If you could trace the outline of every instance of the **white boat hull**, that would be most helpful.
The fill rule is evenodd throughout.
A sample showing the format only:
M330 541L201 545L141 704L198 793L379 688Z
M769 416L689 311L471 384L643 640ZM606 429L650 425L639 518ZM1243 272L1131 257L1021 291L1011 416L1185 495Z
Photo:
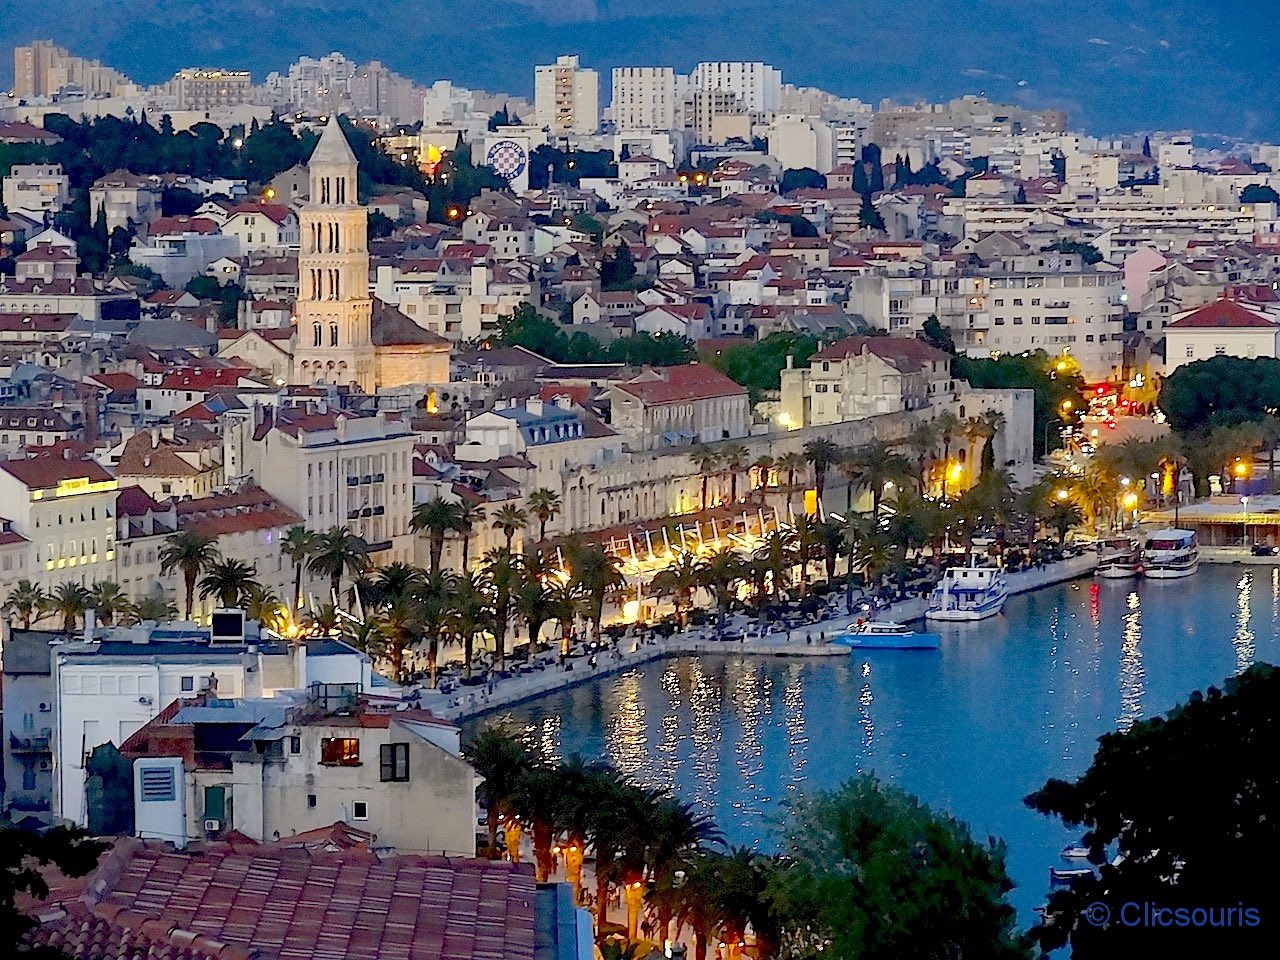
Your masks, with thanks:
M953 607L941 609L930 609L925 612L926 619L942 622L973 622L983 620L998 615L1002 610L1008 596L1007 592L974 606L961 608Z
M1176 579L1191 576L1198 572L1198 559L1189 564L1183 565L1157 566L1148 566L1144 568L1144 575L1150 579Z
M1103 579L1129 579L1137 576L1142 572L1142 568L1131 565L1116 565L1101 565L1096 570L1096 576Z

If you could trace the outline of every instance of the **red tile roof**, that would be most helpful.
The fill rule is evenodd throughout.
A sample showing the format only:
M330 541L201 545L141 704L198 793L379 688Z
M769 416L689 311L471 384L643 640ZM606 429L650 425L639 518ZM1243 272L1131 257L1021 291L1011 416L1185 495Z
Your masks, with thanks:
M235 205L228 209L228 214L233 216L239 214L261 214L279 225L284 222L294 213L287 205L261 202L255 203L249 202Z
M160 385L162 389L168 389L190 391L209 391L217 388L236 387L242 377L248 376L251 372L249 368L235 367L204 369L185 369L165 376Z
M161 236L191 234L213 234L219 231L218 224L211 219L202 217L173 216L158 218L148 226L148 236Z
M1276 328L1277 322L1257 311L1249 309L1233 300L1221 299L1195 310L1167 325L1172 329L1205 328Z
M536 893L532 867L501 862L407 855L379 859L364 846L320 842L315 849L283 843L210 842L197 850L177 851L163 843L119 840L85 884L55 890L38 912L42 921L30 938L33 943L55 946L74 960L129 960L167 957L200 960L488 960L531 960L534 954Z
M746 395L745 389L724 374L709 366L698 364L662 368L655 372L657 379L642 379L615 385L621 390L636 397L648 405L654 405Z
M903 337L863 337L845 338L812 355L811 360L840 360L867 353L877 356L901 370L916 370L928 363L946 362L950 358L947 353L918 339Z
M23 459L0 462L0 469L8 473L23 483L31 490L49 489L66 480L83 479L93 482L110 481L113 476L94 460L73 459L47 454Z
M45 333L64 333L72 321L76 319L77 313L44 313L0 312L0 333L34 332Z

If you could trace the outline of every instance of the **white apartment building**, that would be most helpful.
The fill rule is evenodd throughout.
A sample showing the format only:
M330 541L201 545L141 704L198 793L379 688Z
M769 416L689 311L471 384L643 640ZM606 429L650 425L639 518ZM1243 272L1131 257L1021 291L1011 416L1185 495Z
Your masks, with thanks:
M1255 305L1224 298L1178 315L1165 326L1165 376L1182 365L1219 356L1227 356L1251 359L1261 357L1280 358L1280 316Z
M471 341L496 333L499 316L512 314L517 306L530 300L533 288L529 282L493 282L493 269L482 259L411 261L401 265L378 265L375 284L375 296L383 302L395 306L419 326L453 341Z
M955 332L957 345L975 357L1042 349L1052 355L1069 353L1076 359L1087 382L1114 379L1122 374L1123 356L1124 275L1121 269L1102 263L1092 267L1082 263L1078 255L1043 252L1000 259L982 270L981 289L969 299L978 299L981 310L970 329Z
M599 124L599 79L596 71L581 67L579 57L575 55L563 55L550 65L538 65L535 69L535 121L538 126L546 128L552 135L578 134L591 135L597 131Z
M835 165L835 145L834 132L831 125L816 118L793 115L779 115L767 126L765 134L770 155L777 159L784 170L808 168L826 175Z
M59 212L69 201L69 179L63 172L60 164L14 164L3 180L2 189L3 205L10 214L19 214L43 223L46 216Z
M611 111L613 121L618 131L667 131L675 128L677 111L676 82L674 69L670 67L621 67L613 69Z
M98 580L110 580L114 571L115 503L118 482L96 462L51 455L0 462L0 503L9 525L5 540L15 534L25 540L25 569L21 573L48 591L67 581L87 586ZM20 578L17 568L0 574L0 584L8 585Z
M412 501L412 457L415 437L407 422L380 412L373 416L361 416L320 406L315 409L296 407L267 412L258 409L250 416L229 418L224 429L224 469L228 477L250 476L265 490L303 519L308 530L323 532L342 525L366 540L378 563L412 559L412 536L408 530Z
M782 76L780 71L762 62L740 62L718 61L698 63L689 78L689 85L695 89L707 91L721 90L734 93L740 98L747 111L758 116L766 117L778 111L782 103Z

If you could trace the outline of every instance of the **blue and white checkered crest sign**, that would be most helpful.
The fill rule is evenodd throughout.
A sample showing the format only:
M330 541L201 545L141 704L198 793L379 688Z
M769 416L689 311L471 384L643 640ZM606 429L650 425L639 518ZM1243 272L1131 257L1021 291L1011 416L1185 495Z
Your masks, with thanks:
M510 182L516 180L525 171L528 160L528 153L525 147L513 140L505 139L492 144L486 155L486 164L500 177Z

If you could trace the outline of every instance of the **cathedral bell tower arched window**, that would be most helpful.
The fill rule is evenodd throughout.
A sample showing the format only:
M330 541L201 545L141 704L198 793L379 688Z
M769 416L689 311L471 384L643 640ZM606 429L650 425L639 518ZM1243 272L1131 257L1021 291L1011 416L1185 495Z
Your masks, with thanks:
M322 346L322 328L320 324L313 324L313 346L318 347Z
M330 325L330 346L335 347L339 345L339 329L338 324L334 323Z

